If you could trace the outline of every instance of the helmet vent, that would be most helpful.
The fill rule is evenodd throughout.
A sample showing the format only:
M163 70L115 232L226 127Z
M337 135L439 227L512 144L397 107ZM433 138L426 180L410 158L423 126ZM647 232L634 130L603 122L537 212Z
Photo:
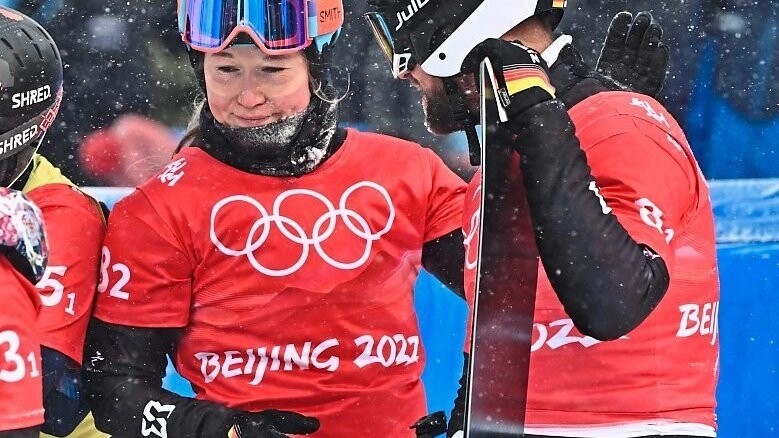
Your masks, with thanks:
M26 29L22 28L18 29L23 33L24 33L25 36L32 41L33 41L33 38Z
M33 45L41 60L44 60L44 58L43 54L38 45L34 43Z
M4 38L0 38L0 42L1 42L12 52L20 67L24 68L24 63L19 55L15 50L13 46L8 40Z
M36 42L35 38L29 33L27 29L23 28L18 29L32 42L33 46L38 54L39 57L42 61L44 58L42 51L41 51L39 46Z

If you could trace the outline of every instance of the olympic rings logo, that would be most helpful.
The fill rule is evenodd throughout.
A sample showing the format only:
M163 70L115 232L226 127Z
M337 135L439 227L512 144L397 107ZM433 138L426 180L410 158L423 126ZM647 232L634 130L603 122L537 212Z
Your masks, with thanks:
M221 200L213 206L210 219L210 237L213 244L225 255L236 257L247 257L252 266L260 273L275 277L287 276L296 272L304 265L308 258L312 248L327 264L338 269L347 270L355 269L363 265L369 258L373 244L391 229L395 216L394 206L387 190L374 182L362 181L351 186L342 194L337 207L322 194L306 189L294 189L283 192L275 199L271 213L259 202L247 195L234 195ZM252 224L247 236L244 247L240 249L229 248L221 242L216 232L216 218L221 209L234 202L245 203L253 207L259 212L260 218ZM262 265L255 256L255 252L261 248L275 227L286 238L302 247L301 255L295 263L285 269L272 269ZM377 231L372 230L368 220L357 212L346 207L350 196L359 189L376 191L387 204L389 213L383 228ZM322 245L335 231L338 219L342 220L347 229L356 236L365 241L365 246L361 255L355 261L338 261L327 254ZM306 196L321 202L327 210L314 223L310 236L298 222L280 213L283 202L294 196Z

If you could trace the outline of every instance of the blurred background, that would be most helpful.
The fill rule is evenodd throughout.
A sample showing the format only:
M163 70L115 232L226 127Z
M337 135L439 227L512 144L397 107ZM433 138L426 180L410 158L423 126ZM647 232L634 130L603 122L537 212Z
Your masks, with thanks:
M571 0L559 30L571 35L587 61L594 65L612 16L620 10L650 10L665 29L664 42L671 48L670 69L661 100L683 126L705 176L711 181L716 220L722 292L719 321L722 350L718 408L721 437L779 437L779 410L775 402L779 387L779 329L775 316L779 311L779 173L779 2L771 0L652 0L613 1ZM58 43L65 63L65 98L58 118L41 151L78 184L93 186L135 186L153 175L167 160L185 129L199 91L176 27L175 0L0 0L30 15L46 27ZM341 106L342 121L348 125L418 141L436 150L455 171L466 179L472 174L463 135L435 138L423 128L418 93L405 83L394 82L362 16L368 7L364 0L344 0L347 11L345 29L337 50L336 65L351 77L351 88ZM449 409L461 368L459 350L464 308L429 277L423 277L418 287L418 307L429 361L425 376L431 410ZM109 202L126 191L97 188L94 192Z

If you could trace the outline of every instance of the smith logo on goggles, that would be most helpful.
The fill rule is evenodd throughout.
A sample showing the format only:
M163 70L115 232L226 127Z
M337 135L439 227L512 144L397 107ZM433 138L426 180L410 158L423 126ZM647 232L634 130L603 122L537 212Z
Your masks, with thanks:
M327 38L339 30L344 21L343 0L178 0L179 30L185 43L195 50L212 53L226 49L241 32L250 36L256 45L268 54L281 54L298 51L308 46L320 37Z

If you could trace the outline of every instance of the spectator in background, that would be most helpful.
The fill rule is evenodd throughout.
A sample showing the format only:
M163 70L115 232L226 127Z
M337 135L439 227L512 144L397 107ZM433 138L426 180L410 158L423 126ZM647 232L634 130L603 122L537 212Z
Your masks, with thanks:
M169 125L184 124L191 99L188 93L172 92L172 83L190 83L167 76L162 72L176 69L155 67L157 63L180 63L189 70L186 60L178 47L179 38L174 23L176 1L135 0L131 2L123 0L0 0L0 4L16 7L45 26L59 44L65 66L64 75L66 93L60 117L42 146L42 151L60 165L76 184L132 184L146 179L137 177L140 167L157 168L167 160L157 163L154 159L161 150L168 146L168 158L176 144L169 139L173 134L164 132L166 127L153 119ZM106 166L107 157L116 158L126 155L115 166ZM116 119L123 114L134 114L152 117L145 119L136 117ZM78 150L85 138L89 151L81 154ZM182 56L180 60L171 55L170 46L176 46L176 53ZM145 145L159 141L164 143L150 150ZM104 146L106 150L95 153L95 146ZM143 160L135 157L149 153L149 157ZM117 134L107 140L106 132Z
M94 131L87 136L78 151L79 162L89 174L113 186L132 187L139 185L155 175L170 160L179 139L167 127L146 117L136 114L125 114L119 116L110 126Z
M779 177L779 148L775 140L779 134L779 33L779 3L772 1L742 0L714 0L708 6L707 38L700 39L700 55L695 63L699 68L695 78L695 83L686 120L691 143L697 146L697 153L704 173L711 178L756 178Z

